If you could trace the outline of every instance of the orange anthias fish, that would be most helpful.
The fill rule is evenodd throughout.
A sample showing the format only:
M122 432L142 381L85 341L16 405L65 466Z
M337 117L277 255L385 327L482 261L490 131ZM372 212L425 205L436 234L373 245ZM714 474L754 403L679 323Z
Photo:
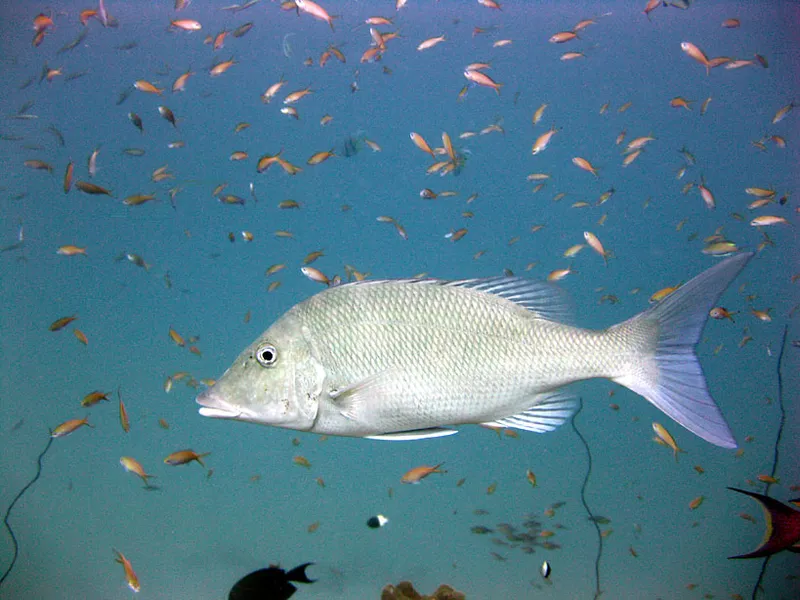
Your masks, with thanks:
M446 39L444 35L435 37L429 38L420 43L417 47L417 51L423 51L431 48L436 45L445 41Z
M538 154L546 149L550 142L553 136L558 130L554 127L542 134L537 138L532 148L532 154L534 155Z
M93 391L88 394L83 398L81 402L81 406L85 407L89 407L94 405L103 400L110 401L108 397L109 394L101 391Z
M87 255L85 247L80 247L73 245L64 245L57 249L56 253L60 255L67 256L81 255L85 256Z
M703 184L697 184L698 189L705 204L708 209L714 209L716 205L715 199L712 192Z
M711 67L708 59L704 53L696 46L689 42L681 42L681 49L689 56L701 64L705 67L708 75Z
M467 80L476 84L494 89L499 96L500 93L500 88L503 84L498 83L491 79L489 76L478 70L468 69L464 71L464 75Z
M68 325L68 324L77 319L77 315L72 315L74 316L69 316L60 318L55 321L49 326L49 330L54 332L62 329Z
M574 157L572 160L573 164L597 177L598 175L596 168L586 159L581 157Z
M72 161L70 161L67 166L64 177L63 181L63 185L64 193L69 193L72 186L72 182L74 169L74 165Z
M169 336L172 341L177 345L181 347L185 346L185 341L183 337L176 331L170 327L169 330Z
M177 77L175 81L172 86L172 91L173 93L185 91L185 89L188 79L195 73L190 70Z
M407 484L418 484L424 478L433 473L443 473L447 472L440 469L443 463L440 463L435 466L422 466L411 469L401 477L401 482Z
M135 89L147 93L152 93L158 95L162 95L164 90L163 88L158 88L151 83L145 80L136 80L134 84Z
M562 43L578 38L577 34L573 31L562 31L564 32L559 32L551 36L548 41L551 43Z
M83 419L71 419L57 426L51 433L51 438L56 438L63 437L70 434L82 426L95 427L88 422L88 416Z
M202 24L195 20L185 19L180 19L178 20L172 20L170 23L172 27L185 31L198 31L202 29Z
M604 248L602 244L595 234L586 230L583 234L585 239L589 246L603 258L607 267L608 252Z
M410 132L410 138L415 145L421 150L429 154L435 158L435 154L426 141L421 135L415 132Z
M735 322L731 315L737 314L738 311L730 312L726 308L718 306L713 308L709 312L709 316L717 320L728 319Z
M187 464L192 461L198 462L201 466L205 466L202 460L203 457L208 456L210 452L199 454L190 449L178 451L172 453L164 459L164 463L170 465L175 466Z
M51 17L42 13L41 13L35 17L33 23L33 27L36 32L40 33L54 27L54 23Z
M764 512L766 527L765 537L761 544L753 551L745 554L728 557L734 559L765 557L787 549L792 552L800 552L800 512L774 499L764 495L736 488L729 487L730 490L749 496L759 502ZM790 503L800 506L800 499L789 500Z
M128 414L125 406L120 395L119 400L119 412L120 424L124 432L128 433L130 430L130 422Z
M123 565L128 587L133 591L138 593L140 590L140 584L137 576L130 562L121 552L114 550L117 557L115 561Z
M678 96L670 100L670 106L675 108L682 107L688 110L692 110L690 104L694 102Z
M142 465L136 459L126 456L120 457L120 463L127 472L132 472L141 478L145 483L145 488L153 488L149 483L148 479L156 476L146 473Z
M209 74L213 77L221 75L224 73L234 65L238 63L233 59L229 59L231 60L221 62L215 65L209 70Z
M295 0L295 4L298 10L311 15L316 18L324 21L328 23L332 31L334 30L333 21L333 17L322 7L316 3L310 0Z

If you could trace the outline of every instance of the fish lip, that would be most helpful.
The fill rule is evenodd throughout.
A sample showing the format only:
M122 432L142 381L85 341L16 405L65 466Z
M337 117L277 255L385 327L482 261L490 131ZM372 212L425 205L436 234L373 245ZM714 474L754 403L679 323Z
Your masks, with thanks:
M221 399L218 395L212 393L211 390L206 390L196 397L196 403L200 405L199 411L199 415L213 418L232 419L240 418L245 414L240 410L235 410L228 406L226 402Z
M206 417L228 419L237 419L243 414L229 410L202 406L199 409L199 414Z

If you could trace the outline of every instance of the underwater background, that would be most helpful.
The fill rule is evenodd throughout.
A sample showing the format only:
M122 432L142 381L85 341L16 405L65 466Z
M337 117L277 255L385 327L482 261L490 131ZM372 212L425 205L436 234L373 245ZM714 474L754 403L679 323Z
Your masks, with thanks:
M171 1L108 1L116 27L78 18L90 3L4 1L0 16L0 62L4 83L0 104L0 283L0 508L4 511L36 473L37 458L57 424L88 415L90 425L54 441L42 460L41 474L7 518L19 543L18 562L0 589L0 599L126 598L131 595L113 550L130 559L141 583L141 599L223 599L239 577L270 564L314 563L296 598L379 598L382 586L408 578L425 594L446 582L473 598L594 598L600 540L599 585L604 598L750 598L763 561L727 559L755 548L763 537L764 517L754 501L725 489L731 486L764 493L781 417L776 374L784 327L788 327L783 374L785 421L772 496L782 501L800 497L798 394L798 211L800 110L772 123L779 110L800 101L799 5L795 2L694 2L687 10L660 6L645 16L645 2L503 2L500 11L472 2L413 0L396 12L394 2L326 2L335 31L322 20L266 0L235 12L224 2L195 2L179 12ZM547 435L463 427L455 437L404 443L338 438L200 417L194 399L207 381L220 376L242 350L288 308L324 288L301 273L304 256L322 250L313 267L347 278L346 264L372 278L432 277L455 279L513 274L542 279L558 268L573 270L557 284L569 292L581 327L604 328L646 309L652 293L684 282L721 260L702 251L714 234L757 254L720 300L734 318L709 321L697 350L711 390L739 443L740 451L717 448L681 428L640 397L604 379L570 386L584 404L574 421L593 457L584 497L595 518L591 521L580 499L588 464L586 449L570 423ZM769 561L758 598L799 598L798 555L782 551ZM448 175L425 174L433 160L408 139L413 131L435 146L447 131L464 165ZM374 29L397 32L378 61L358 62L373 40L364 19L380 15L394 20ZM686 40L712 55L754 61L738 69L706 68L680 49ZM502 88L465 87L464 67L489 61L487 73ZM71 160L78 179L107 188L113 196L63 189L64 172ZM206 453L205 466L163 464L168 453L187 448ZM653 441L652 421L663 423L686 453L678 456ZM583 231L593 231L609 253L608 264L588 246L570 259L564 251L584 242ZM399 480L410 468L441 463L446 471L409 486ZM150 490L118 464L121 456L135 457L154 478ZM291 176L276 164L258 174L258 157L279 154L303 171ZM215 51L204 39L248 23L253 27ZM625 144L648 134L654 138L630 165L622 167ZM295 103L299 118L280 113L286 94L307 88L314 91ZM547 41L585 18L594 20L568 43ZM776 192L766 207L751 209L751 186ZM5 530L0 543L0 570L13 560L13 541ZM54 22L35 47L33 21L42 12ZM558 128L546 150L532 156L532 143L549 128ZM749 225L757 215L777 215L789 222L765 227ZM200 21L200 32L169 28L176 18ZM80 401L97 389L110 399L84 409ZM132 89L138 79L165 89L161 96ZM378 513L390 519L385 528L369 529L365 521ZM571 163L582 156L599 169L596 177ZM261 101L267 87L287 81L271 103ZM717 208L707 209L697 184L713 192ZM157 197L136 207L122 201L138 193ZM130 432L120 427L119 397L128 409ZM243 201L221 202L213 193L220 186ZM310 155L333 149L336 156L308 166ZM194 72L180 93L170 91L177 76ZM331 44L347 58L319 62ZM446 41L420 52L421 41L443 34ZM219 77L208 74L215 63L236 61ZM85 255L56 254L66 244L85 248ZM57 332L49 325L67 315L78 318ZM175 127L157 112L160 104L175 113ZM89 179L87 160L97 148L96 174ZM692 101L689 109L669 105L677 96ZM152 174L166 164L168 177L155 183ZM535 538L529 545L512 539L523 531ZM547 581L539 573L544 559L553 567ZM43 161L53 168L31 168L25 161ZM170 328L191 342L175 344ZM538 125L531 116L547 103ZM140 115L142 132L127 115ZM441 195L424 200L424 187Z

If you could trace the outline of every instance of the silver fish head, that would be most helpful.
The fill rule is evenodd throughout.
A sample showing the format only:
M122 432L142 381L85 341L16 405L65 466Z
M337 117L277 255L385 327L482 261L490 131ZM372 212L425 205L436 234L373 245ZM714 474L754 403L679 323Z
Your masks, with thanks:
M199 413L208 417L237 420L299 430L309 430L313 426L319 407L319 397L325 373L322 367L312 354L311 332L291 313L287 313L244 350L236 360L214 385L197 396L196 401L200 406Z

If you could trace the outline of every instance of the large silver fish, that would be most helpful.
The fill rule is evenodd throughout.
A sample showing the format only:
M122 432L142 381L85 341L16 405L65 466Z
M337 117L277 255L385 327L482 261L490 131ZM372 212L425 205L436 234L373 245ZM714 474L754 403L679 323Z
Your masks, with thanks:
M506 277L457 281L425 280L364 281L329 288L292 307L240 355L215 385L197 396L201 415L259 423L322 434L400 440L433 437L455 433L452 424L486 424L540 432L552 430L568 420L576 408L575 401L557 391L569 383L591 378L608 378L635 391L687 429L713 444L731 449L737 445L721 413L708 392L700 364L694 352L710 309L753 254L743 253L724 260L685 284L652 308L605 330L582 329L564 323L566 304L560 291L546 283Z

